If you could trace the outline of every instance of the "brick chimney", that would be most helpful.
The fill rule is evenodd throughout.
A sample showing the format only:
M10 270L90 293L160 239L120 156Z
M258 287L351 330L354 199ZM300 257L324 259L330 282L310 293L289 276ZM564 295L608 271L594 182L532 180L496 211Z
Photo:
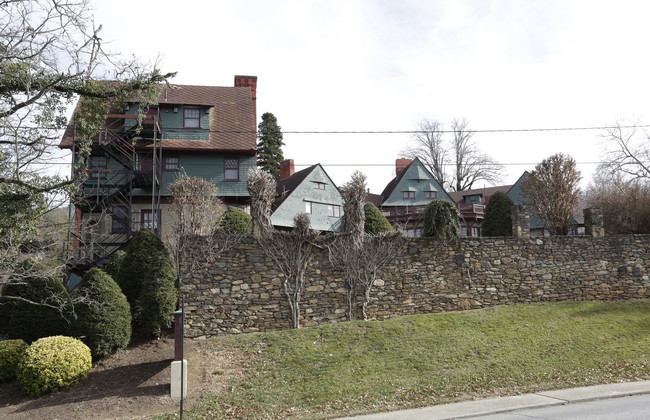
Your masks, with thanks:
M288 159L284 161L283 161L280 166L280 178L278 179L282 180L289 177L294 174L294 163L293 159Z
M234 87L250 87L251 91L253 108L254 116L254 124L256 129L257 127L256 99L257 76L251 76L235 75L234 82Z
M399 176L402 171L412 162L412 159L396 159L396 176Z

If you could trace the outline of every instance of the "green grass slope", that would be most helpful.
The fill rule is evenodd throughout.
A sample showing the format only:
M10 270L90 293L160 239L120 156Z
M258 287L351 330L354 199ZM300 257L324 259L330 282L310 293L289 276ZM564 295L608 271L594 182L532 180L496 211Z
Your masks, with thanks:
M210 396L185 416L193 418L325 418L393 409L431 405L475 397L488 397L575 386L650 378L650 300L619 303L581 302L505 306L473 311L400 317L389 321L340 323L305 329L222 337L208 340L204 343L215 352L234 349L245 354L245 378L221 395Z

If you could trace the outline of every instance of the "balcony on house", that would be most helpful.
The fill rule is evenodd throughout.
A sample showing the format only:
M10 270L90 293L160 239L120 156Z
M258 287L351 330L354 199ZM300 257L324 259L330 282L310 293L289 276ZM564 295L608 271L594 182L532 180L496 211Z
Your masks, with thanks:
M459 203L458 208L460 213L462 217L481 218L484 216L485 205L481 204L465 203Z

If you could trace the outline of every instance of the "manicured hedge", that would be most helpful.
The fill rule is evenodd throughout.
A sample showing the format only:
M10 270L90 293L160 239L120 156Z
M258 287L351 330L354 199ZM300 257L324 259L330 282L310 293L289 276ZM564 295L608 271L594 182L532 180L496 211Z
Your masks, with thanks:
M252 229L252 220L251 216L241 209L236 207L229 207L224 214L222 224L222 226L225 232L231 234L243 234L250 233Z
M178 294L175 286L176 272L169 253L162 241L151 230L142 229L132 239L126 249L126 255L123 260L116 280L126 297L131 307L131 313L133 321L133 332L145 336L152 336L159 337L164 329L170 328L173 323L173 313L176 308Z
M28 347L29 347L23 340L17 339L19 340L8 340L0 341L0 382L6 382L15 380L17 367L23 358Z
M79 299L75 306L75 310L78 317L75 330L76 334L91 350L93 360L100 360L120 349L125 348L129 343L131 336L131 316L130 307L126 298L117 284L110 276L99 269L93 268L84 275L74 296Z
M369 234L377 234L391 231L394 229L386 218L373 203L366 203L364 207L365 218L364 231Z
M36 396L66 388L85 378L90 370L92 365L90 349L80 341L71 337L55 336L42 338L34 342L26 351L24 357L17 367L17 378L24 392L29 395Z
M10 338L21 339L29 343L40 338L55 335L69 335L71 323L74 319L72 301L66 289L59 280L44 274L46 268L33 260L27 260L16 270L16 274L3 286L0 298L0 317L4 318L3 325L4 331Z

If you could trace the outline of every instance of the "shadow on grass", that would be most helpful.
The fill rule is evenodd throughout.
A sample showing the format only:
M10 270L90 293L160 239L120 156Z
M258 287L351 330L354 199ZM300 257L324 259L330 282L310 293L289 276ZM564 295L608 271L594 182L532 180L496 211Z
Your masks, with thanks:
M1 385L0 390L0 406L22 405L16 412L23 412L45 407L52 407L65 404L78 403L113 397L133 398L145 396L164 396L169 394L169 375L162 374L170 365L173 359L162 360L118 367L90 373L87 378L70 388L53 394L47 394L37 398L25 396L22 392L17 382Z

